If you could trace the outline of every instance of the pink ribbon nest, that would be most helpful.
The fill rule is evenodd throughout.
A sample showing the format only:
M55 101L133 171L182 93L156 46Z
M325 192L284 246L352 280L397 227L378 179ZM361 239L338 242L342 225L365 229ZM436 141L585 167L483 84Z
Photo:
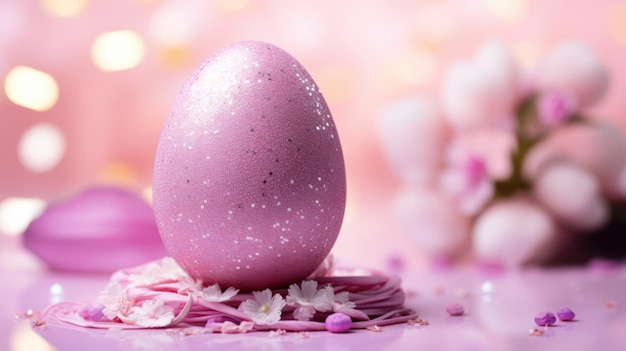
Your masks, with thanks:
M332 314L341 313L349 316L352 322L347 330L372 328L408 322L417 318L416 312L403 306L405 299L400 277L359 269L346 269L330 268L286 289L278 289L250 292L240 292L232 287L222 291L219 285L203 286L202 281L192 278L177 265L173 259L168 257L136 267L122 270L113 274L107 287L93 303L86 303L65 301L49 306L41 315L42 319L55 318L62 322L80 327L104 329L121 329L182 328L185 334L212 333L243 333L251 331L334 331L325 319ZM322 265L331 266L330 259Z

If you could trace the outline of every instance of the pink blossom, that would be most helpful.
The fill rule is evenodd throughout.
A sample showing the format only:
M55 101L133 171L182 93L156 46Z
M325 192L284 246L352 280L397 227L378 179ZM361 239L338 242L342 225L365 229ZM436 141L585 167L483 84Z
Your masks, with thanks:
M561 124L573 115L577 108L576 98L566 93L550 92L539 96L537 103L537 108L539 120L542 124L551 127Z
M145 301L139 306L132 307L128 316L128 320L139 326L151 328L154 327L163 327L169 325L175 317L172 308L164 304L163 300L156 298Z
M290 285L286 301L288 305L297 307L294 311L294 319L306 321L311 319L314 315L316 311L324 312L330 310L332 307L332 301L330 301L328 296L323 289L318 289L318 283L314 280L306 280L301 283L301 287L296 284Z
M233 287L229 287L225 290L223 292L217 283L210 286L203 288L195 294L201 299L211 302L222 302L230 300L238 294L239 290Z
M482 261L501 264L507 267L518 267L530 261L539 253L541 248L546 247L555 234L555 225L550 215L538 205L525 198L514 198L495 202L483 211L476 221L472 232L473 248L478 258Z
M605 224L609 216L607 204L601 193L597 179L587 170L573 164L561 162L548 165L538 176L535 180L533 190L535 195L550 211L553 215L569 228L587 231L596 229Z
M626 167L626 143L622 134L616 127L605 123L593 122L595 123L577 124L569 125L553 130L546 139L532 150L525 164L524 171L525 176L529 179L535 178L541 170L551 163L562 160L577 164L593 173L598 180L604 195L611 199L626 199L626 184L624 174Z
M228 334L241 333L245 333L252 330L254 326L254 323L249 321L242 321L241 323L237 324L234 323L230 321L225 321L219 326L221 333Z
M447 169L442 173L441 187L443 191L458 201L460 211L467 215L475 215L491 199L494 193L494 186L487 172L486 163L484 159L477 155L473 154L467 154L463 155L459 155L458 159L453 160Z
M444 116L452 127L458 131L474 130L484 128L503 128L510 129L513 124L513 107L519 91L517 67L507 47L500 42L488 42L479 48L471 60L454 62L445 73L441 91Z
M590 48L584 43L572 40L564 42L553 48L543 60L539 62L533 77L537 90L544 92L556 92L568 94L575 98L581 109L585 108L599 101L604 95L608 87L609 79L607 71Z
M169 257L164 257L163 259L149 263L141 273L137 274L130 274L128 278L131 286L140 286L156 284L175 281L185 277L189 277L187 273L179 266L173 258Z
M128 298L126 290L122 287L120 283L114 281L109 283L103 292L99 296L96 303L103 306L103 313L109 320L113 320L117 318L123 318L129 313L132 303Z
M465 247L469 234L469 219L460 212L454 201L439 191L425 188L419 189L409 189L400 194L395 203L394 211L400 223L424 252L434 256L450 256L456 254Z
M445 125L434 102L426 97L418 96L412 96L396 103L384 111L379 122L379 135L383 150L392 169L399 178L411 185L419 185L428 184L433 178L440 165L442 153L447 134Z

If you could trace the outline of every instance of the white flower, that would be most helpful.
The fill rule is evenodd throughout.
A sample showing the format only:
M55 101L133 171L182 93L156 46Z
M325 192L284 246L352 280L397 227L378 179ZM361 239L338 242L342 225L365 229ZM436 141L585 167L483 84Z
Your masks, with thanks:
M286 299L289 306L298 306L294 311L294 318L298 320L305 321L310 320L317 310L322 312L330 310L332 307L332 303L324 289L319 290L317 289L318 285L317 281L313 280L302 281L300 288L296 283L289 286L289 293Z
M178 282L179 286L177 290L177 294L186 294L188 293L197 296L201 294L200 290L202 286L202 280L193 278L190 276L187 275L180 277Z
M227 288L223 293L220 287L217 283L200 290L196 295L202 299L209 302L220 302L227 301L231 299L238 294L239 290L235 288L231 287Z
M152 262L145 267L145 269L138 274L131 274L128 278L130 282L130 285L137 286L141 286L152 285L167 282L176 281L188 276L186 272L179 266L173 258L170 257L166 257L159 261Z
M119 282L112 282L107 285L104 291L101 292L97 300L97 304L104 306L102 312L109 320L113 320L119 316L125 316L128 312L131 306L131 302L129 300L125 288L124 290Z
M345 310L354 309L356 306L355 302L349 301L350 293L346 291L335 294L333 287L329 285L327 285L324 290L329 300L332 304L332 308L334 312L345 311Z
M164 302L160 299L155 298L155 299L144 301L141 306L136 306L132 308L128 317L130 321L139 326L146 327L163 327L169 325L174 318L173 308L164 305Z
M286 304L282 296L278 294L272 296L272 291L269 289L264 289L266 290L253 292L255 300L248 299L240 304L239 309L241 311L252 319L252 321L258 324L272 324L278 322L281 317L282 309Z

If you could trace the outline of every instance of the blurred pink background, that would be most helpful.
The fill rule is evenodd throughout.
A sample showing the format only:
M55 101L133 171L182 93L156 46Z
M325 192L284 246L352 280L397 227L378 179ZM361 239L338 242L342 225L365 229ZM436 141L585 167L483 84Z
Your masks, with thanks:
M381 151L376 129L381 110L400 97L416 92L437 96L443 70L450 60L470 56L475 48L486 39L500 39L509 45L519 63L526 68L559 41L574 38L588 43L611 73L609 93L591 112L594 118L613 121L625 132L626 88L626 5L622 0L581 1L553 0L511 0L325 1L179 0L0 0L0 161L0 232L14 235L44 202L65 196L90 185L104 183L121 184L149 196L153 159L161 126L182 83L202 60L219 48L235 41L250 39L268 41L288 51L307 68L320 87L332 111L343 145L348 175L348 203L344 225L334 251L339 257L371 266L384 266L391 255L403 255L412 266L424 262L418 246L397 226L388 209L401 184L389 170Z

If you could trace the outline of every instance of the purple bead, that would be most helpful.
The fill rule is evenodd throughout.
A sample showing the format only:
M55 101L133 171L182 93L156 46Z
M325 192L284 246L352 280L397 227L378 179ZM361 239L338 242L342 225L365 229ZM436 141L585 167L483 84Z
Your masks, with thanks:
M575 314L571 309L567 308L562 308L557 311L557 316L559 320L564 321L571 321L575 319Z
M333 333L339 333L348 331L351 327L352 322L351 317L343 313L339 312L338 313L334 313L328 316L325 321L325 326L327 330Z
M539 326L548 326L552 325L557 322L556 321L556 317L553 313L549 312L541 312L535 316L535 323Z
M449 315L454 316L460 316L464 314L464 306L458 303L452 303L446 306L446 311Z

